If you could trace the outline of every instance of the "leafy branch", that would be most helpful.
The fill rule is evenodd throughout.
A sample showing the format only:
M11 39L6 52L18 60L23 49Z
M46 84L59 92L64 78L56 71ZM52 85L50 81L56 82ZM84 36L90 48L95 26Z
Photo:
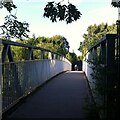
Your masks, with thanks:
M68 5L61 5L61 3L62 1L58 3L55 3L54 1L52 2L48 2L48 3L44 9L44 13L43 16L48 18L53 22L57 22L57 18L59 21L65 20L67 24L69 23L73 23L71 22L78 20L76 19L80 19L81 15L82 15L78 10L73 4L69 3L69 2L68 0Z
M120 1L116 2L112 2L111 4L112 6L117 7L119 8L120 6Z
M28 28L29 26L29 24L25 22L23 22L23 23L18 21L16 16L10 14L11 15L7 15L5 18L5 20L4 25L0 26L0 27L2 31L1 35L2 34L5 34L6 36L19 38L20 39L22 40L23 36L24 37L28 38L29 37L26 32L29 32Z
M25 22L22 22L18 21L16 15L12 15L12 10L17 8L16 5L15 6L12 0L1 0L0 3L0 8L2 9L3 7L6 8L9 13L10 14L5 17L5 21L3 25L0 26L0 28L2 32L1 34L0 32L0 35L5 35L6 37L10 36L9 37L13 38L15 37L21 40L23 39L23 37L27 38L29 37L27 33L30 32L28 28L29 26L29 24Z
M12 0L1 0L0 3L0 8L4 8L3 7L7 9L7 11L11 12L13 9L17 8L17 7L13 2Z
M18 38L22 40L23 37L28 37L28 34L26 34L30 31L28 30L29 24L25 22L22 22L18 21L16 15L12 15L12 10L17 8L17 7L13 2L13 0L0 0L0 8L3 9L1 8L6 8L9 13L10 14L5 17L5 20L4 24L0 26L0 28L2 32L1 34L0 32L0 36L2 34L10 37L14 37ZM45 6L44 11L44 12L43 16L48 18L53 22L57 22L57 20L61 21L65 20L67 24L77 20L80 19L81 15L82 15L74 5L69 2L69 0L68 1L68 5L61 5L61 2L63 2L65 0L61 0L63 1L56 3L54 1L52 2L47 2L49 3Z

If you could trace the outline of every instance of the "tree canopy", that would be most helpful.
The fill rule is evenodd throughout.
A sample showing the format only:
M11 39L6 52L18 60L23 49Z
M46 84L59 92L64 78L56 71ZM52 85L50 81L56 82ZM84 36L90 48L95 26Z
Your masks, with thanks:
M66 56L66 55L69 51L69 44L66 38L60 35L56 35L52 37L48 38L49 37L38 37L36 38L34 34L33 37L28 39L29 40L20 41L22 40L17 40L17 42L18 42L31 45L43 48L48 49L54 52L57 52L65 56ZM12 48L14 52L14 57L16 61L21 60L25 60L27 59L27 55L28 49L26 49L19 47L14 47ZM40 56L41 52L37 50L32 51L34 52L34 55L35 59L40 59ZM48 53L45 53L45 55L46 57Z

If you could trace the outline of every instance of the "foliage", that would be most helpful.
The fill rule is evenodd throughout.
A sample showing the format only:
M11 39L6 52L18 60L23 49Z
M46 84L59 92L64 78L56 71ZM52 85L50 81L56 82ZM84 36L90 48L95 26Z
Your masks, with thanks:
M7 11L11 12L13 9L17 8L15 4L14 4L12 0L1 0L0 3L0 8L4 8L3 7L7 9Z
M99 93L100 95L104 95L105 91L105 86L104 85L106 84L104 84L106 77L106 67L103 63L102 65L103 61L98 58L100 57L95 58L97 59L92 58L94 59L88 61L87 59L87 61L91 66L92 70L93 70L91 74L92 80L93 78L93 83L95 83L95 89L96 93Z
M67 24L69 23L73 23L71 22L78 20L76 19L80 19L81 15L82 15L74 5L68 2L68 6L66 5L61 5L61 2L57 3L56 4L53 0L53 2L48 2L48 3L44 9L44 15L42 16L49 18L51 18L49 19L53 22L57 22L57 19L59 19L59 21L65 20Z
M39 47L50 50L54 52L57 52L61 54L66 55L69 51L69 44L66 39L65 37L58 35L54 36L50 38L44 37L38 37L36 38L33 34L33 37L23 41L17 40L17 42L18 42L31 45ZM16 61L21 60L26 60L27 58L28 49L25 49L21 47L13 47L14 55L14 57ZM34 50L33 52L35 60L36 59L40 59L40 57L41 51L37 50ZM46 58L48 53L45 53L45 58Z
M111 3L112 6L120 8L120 1L116 2L118 1L114 2Z
M7 37L11 37L15 38L14 37L22 40L24 38L22 37L28 38L28 32L30 32L28 28L29 26L29 24L25 22L22 22L18 21L16 15L12 15L11 10L12 12L12 10L17 8L16 5L14 5L12 0L1 0L0 3L0 8L4 8L3 7L7 9L9 13L10 14L6 16L5 19L4 25L1 25L0 28L2 31L2 33L0 33L1 34L5 35Z
M28 23L24 22L23 23L18 21L16 16L9 14L11 15L7 15L5 18L5 20L4 25L0 26L3 32L3 33L0 34L5 34L5 36L13 37L14 39L14 37L17 38L22 39L24 37L28 38L28 36L26 32L29 32L28 27L29 26Z
M72 63L74 64L78 59L76 54L73 52L74 53L68 52L70 53L66 54L66 58Z
M106 23L107 24L102 23L98 25L95 25L97 24L91 25L87 28L87 34L86 32L83 36L84 40L83 40L82 44L80 44L79 50L81 51L83 56L85 55L90 46L91 46L96 42L101 39L104 35L109 34L116 34L117 30L117 28L116 24L109 25Z
M87 60L87 61L91 67L92 69L91 78L92 76L92 84L94 84L94 87L92 87L92 90L94 94L95 102L96 100L97 109L98 109L100 114L103 119L106 119L104 118L112 116L117 117L113 115L116 115L117 109L117 105L118 95L117 91L119 91L119 87L117 86L119 86L118 82L119 80L117 66L118 68L118 64L116 60L114 64L110 66L107 66L104 61L104 59L100 59L100 56L97 56L95 59L94 56L91 60ZM106 111L110 111L110 113L114 113L109 116L106 116ZM112 98L107 100L107 98L108 98L110 97Z
M78 61L82 60L82 55L78 56L77 57Z

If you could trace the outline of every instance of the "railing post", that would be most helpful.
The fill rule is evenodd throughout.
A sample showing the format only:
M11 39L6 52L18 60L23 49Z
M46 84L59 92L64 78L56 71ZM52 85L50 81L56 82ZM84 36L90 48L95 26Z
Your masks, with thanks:
M52 52L52 59L54 59L54 54Z
M95 59L97 57L94 57L94 54L96 56L96 49L91 49L89 52L87 60L88 58L88 60L86 68L86 73L89 79L89 83L92 90L94 91L95 87L95 82L91 75L92 73L93 75L93 71L94 72L92 67ZM95 95L93 91L93 97Z
M28 59L29 60L34 60L33 52L32 48L29 48Z
M60 55L59 59L62 60L62 56Z
M53 59L56 59L56 54L54 53L53 55Z
M90 50L88 56L88 61L91 61L92 59L92 50Z
M106 43L101 43L100 46L100 59L102 63L102 64L106 64Z
M102 103L103 107L102 113L103 111L103 117L105 120L107 111L106 108L106 101L107 103L106 99L107 95L106 94L106 84L107 86L106 81L107 83L106 76L106 40L104 43L103 41L100 45L100 56L99 54L100 66L101 64L103 68L102 68L104 71L104 76L103 74L104 78L101 82L102 85L104 89L102 90L104 91L102 97L101 95L102 99Z
M50 51L48 54L48 58L51 59L52 59L52 55Z
M60 55L56 54L58 56L55 58L59 60L59 56Z
M4 44L3 50L2 53L2 62L3 64L6 60L8 49L8 45Z
M0 119L2 119L2 54L1 56L2 50L2 41L0 39Z
M54 58L58 59L58 55L56 54L55 53L56 57Z
M97 47L94 47L92 52L93 56L93 60L97 60L98 55L97 54Z
M110 38L106 40L106 46L107 44L106 49L106 62L107 68L106 70L107 74L106 78L107 78L106 84L108 85L106 85L107 89L106 87L107 91L107 120L112 119L116 118L115 117L115 113L116 114L114 111L114 110L115 94L113 90L115 86L115 82L116 82L114 78L115 77L113 73L115 69L112 68L114 68L115 58L115 40L111 38ZM112 111L114 112L111 112Z
M41 59L44 59L44 50L41 50Z
M115 61L115 40L113 39L107 39L106 43L107 41L106 54L106 60L107 66L111 66L114 65Z
M8 58L10 62L13 62L14 61L13 56L13 52L12 54L11 47L8 45L4 44L3 50L2 53L2 62L4 63L6 60L7 54L8 56Z
M14 62L13 53L10 46L9 45L8 54L8 58L10 62Z
M117 103L118 107L117 105L117 111L119 111L120 111L120 20L118 20L117 23ZM119 112L117 112L117 116L120 120L120 116ZM119 9L120 11L120 8ZM120 18L120 15L119 16Z

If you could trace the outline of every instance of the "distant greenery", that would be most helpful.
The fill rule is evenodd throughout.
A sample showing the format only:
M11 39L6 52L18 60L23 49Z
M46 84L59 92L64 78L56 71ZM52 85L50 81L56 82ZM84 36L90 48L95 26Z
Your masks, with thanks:
M66 38L60 35L57 35L50 38L46 37L38 37L36 38L34 34L33 37L23 41L17 40L17 42L18 42L31 45L43 48L50 50L54 52L57 52L65 56L69 51L69 44ZM27 57L28 49L25 49L21 47L12 47L12 48L14 52L14 57L16 61L20 60L24 60L28 58ZM34 52L34 55L35 59L40 59L40 56L41 52L37 50L32 51ZM45 55L47 55L46 53Z
M77 63L75 62L81 60L80 56L78 56L73 52L69 52L69 47L70 49L69 43L66 38L60 35L56 35L52 37L48 38L50 37L38 37L36 38L34 34L33 37L28 39L29 40L22 40L24 41L19 40L15 41L17 42L26 44L35 46L43 48L50 50L54 52L57 52L63 55L73 64ZM26 60L28 56L28 51L29 53L28 49L22 47L12 46L12 49L15 61L22 61ZM33 50L34 58L35 59L40 59L41 57L41 51L39 50ZM48 54L49 53L45 53L45 58L47 58Z
M65 56L72 64L76 63L76 61L78 61L82 60L81 56L77 56L74 52L69 52L69 47L70 49L69 43L66 38L60 35L56 35L52 37L48 38L50 37L43 37L45 36L40 37L40 36L36 38L34 34L33 33L33 37L31 38L26 39L28 40L22 40L24 41L19 40L15 41L17 42L25 44L32 45L38 47L44 48L54 52L57 52ZM28 54L29 50L28 52L28 48L20 47L16 46L12 46L12 49L15 62L16 61L22 61L27 60ZM40 59L41 57L41 51L39 50L33 50L34 58L36 59ZM47 58L48 54L49 53L45 53L45 58ZM6 38L4 37L0 37L4 40L6 40Z
M72 63L74 64L77 60L78 62L78 58L77 55L73 52L74 53L68 52L70 53L66 54L66 58Z

